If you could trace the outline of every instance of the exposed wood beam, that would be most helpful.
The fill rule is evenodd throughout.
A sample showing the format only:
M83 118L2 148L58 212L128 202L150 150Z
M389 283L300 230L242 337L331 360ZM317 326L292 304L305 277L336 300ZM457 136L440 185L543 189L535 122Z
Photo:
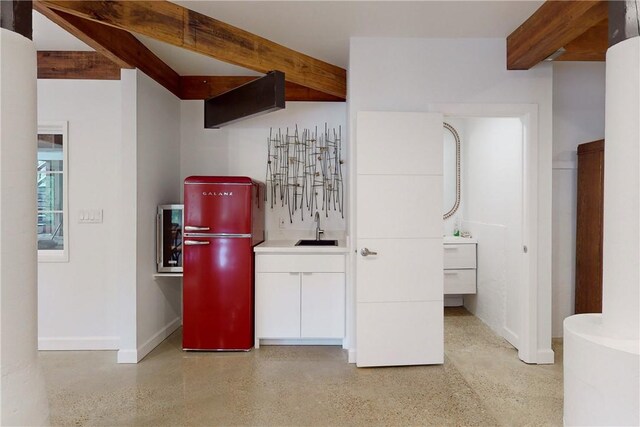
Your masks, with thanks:
M273 71L263 77L256 79L220 95L206 100L204 109L205 119L205 128L217 128L241 120L285 108L285 81L284 74L279 71Z
M32 40L32 4L31 0L0 0L0 27L20 34Z
M263 73L275 70L283 71L288 81L342 98L346 98L346 70L311 57L283 46L259 36L175 4L165 1L74 1L40 0L48 7L125 30L140 34L233 64Z
M92 51L38 51L38 79L82 79L119 80L121 67L99 53ZM204 100L221 94L259 78L252 76L180 76L180 98L184 100ZM303 87L294 83L285 82L285 101L335 102L344 102L345 100L328 94Z
M38 79L84 79L107 80L119 80L121 68L98 52L88 51L37 51L38 75Z
M186 100L204 100L221 94L258 78L251 76L181 76L181 93L180 98ZM296 84L291 82L285 82L285 101L342 102L346 99L341 98L308 88Z
M59 11L50 9L41 2L35 1L33 6L36 10L90 46L120 67L125 68L137 68L179 97L180 91L180 79L179 75L132 35L126 31L109 26L100 24Z
M608 14L608 6L606 0L585 1L547 1L526 21L507 38L507 70L524 70L529 69L577 38L594 26L606 19Z
M553 60L555 61L605 61L606 57L606 53L608 46L608 20L606 19L600 23L586 31L586 32L564 46L565 52Z

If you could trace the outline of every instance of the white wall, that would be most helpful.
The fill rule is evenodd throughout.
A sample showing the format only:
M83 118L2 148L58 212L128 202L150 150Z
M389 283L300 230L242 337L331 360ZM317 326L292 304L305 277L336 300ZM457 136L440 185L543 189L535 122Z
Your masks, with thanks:
M605 102L605 64L600 62L554 62L553 67L553 270L553 323L552 332L554 337L561 337L563 333L562 321L574 312L575 290L575 241L577 190L577 168L576 159L577 145L604 138Z
M522 163L523 133L521 120L515 118L463 118L465 123L464 168L462 172L465 183L464 193L463 229L470 232L478 241L477 294L464 297L465 306L499 335L504 336L515 343L520 332L521 322L520 296L523 283L521 275L522 239ZM504 327L510 332L505 334Z
M121 112L120 81L70 80L38 80L38 121L68 121L68 175L69 229L65 231L69 239L69 262L39 262L38 305L39 349L117 349L119 344L117 295L114 252L117 244L118 188L114 184L118 175L121 131ZM78 223L79 211L88 208L103 209L103 222L98 224Z
M138 356L139 360L181 325L181 286L178 280L154 280L153 275L156 271L156 226L155 217L158 205L176 203L180 196L180 100L156 82L141 72L137 72L137 225L136 229L137 249L137 326Z
M247 176L265 182L267 161L267 143L270 128L293 129L297 124L299 129L312 128L324 129L324 123L328 124L329 128L341 126L343 141L343 156L346 151L347 133L345 129L346 119L346 103L320 102L287 102L286 109L238 122L220 129L205 129L203 124L204 120L204 103L200 101L182 101L181 140L181 180L191 175L238 175ZM311 236L315 226L307 211L305 219L300 220L300 209L291 224L287 208L279 206L266 209L266 229L270 239L284 238L302 233ZM329 232L345 232L345 220L336 211L331 211L328 218L321 217L322 228ZM347 163L351 160L347 158L342 172L346 176L348 171ZM278 219L285 218L284 228L279 228Z
M528 71L507 71L506 66L506 43L504 39L448 39L352 38L350 43L349 92L350 142L356 141L354 121L358 111L373 110L402 111L429 111L436 104L538 104L537 150L539 167L537 173L538 212L536 212L538 229L538 247L534 252L537 262L537 311L534 315L538 328L538 334L535 338L538 354L551 355L551 190L552 74L550 64L541 64ZM352 322L349 335L354 335ZM353 302L352 288L350 297Z
M124 69L121 73L121 138L119 142L118 177L114 184L118 189L118 242L116 251L118 304L119 312L117 321L120 339L117 357L118 363L138 363L137 342L137 225L137 71Z
M155 217L157 205L177 202L180 196L179 166L180 162L180 101L157 83L138 70L122 70L122 129L121 158L118 183L120 190L119 206L121 206L118 255L120 322L121 343L118 358L118 363L137 363L165 338L180 326L181 308L181 288L179 280L154 280L153 275L156 271L155 260Z

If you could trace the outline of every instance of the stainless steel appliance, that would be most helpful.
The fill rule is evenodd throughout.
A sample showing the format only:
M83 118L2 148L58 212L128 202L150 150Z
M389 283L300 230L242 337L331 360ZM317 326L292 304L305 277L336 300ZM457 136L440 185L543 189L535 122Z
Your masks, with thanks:
M182 241L184 214L183 216L184 206L181 204L158 205L156 222L157 230L156 250L157 252L157 271L160 273L183 273Z

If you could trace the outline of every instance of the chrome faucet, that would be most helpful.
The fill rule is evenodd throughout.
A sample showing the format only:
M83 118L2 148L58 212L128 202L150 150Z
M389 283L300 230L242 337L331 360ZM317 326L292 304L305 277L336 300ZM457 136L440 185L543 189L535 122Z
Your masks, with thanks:
M320 227L320 215L318 211L316 211L315 215L314 220L316 223L315 238L316 240L320 240L320 236L324 233L324 230L321 230Z

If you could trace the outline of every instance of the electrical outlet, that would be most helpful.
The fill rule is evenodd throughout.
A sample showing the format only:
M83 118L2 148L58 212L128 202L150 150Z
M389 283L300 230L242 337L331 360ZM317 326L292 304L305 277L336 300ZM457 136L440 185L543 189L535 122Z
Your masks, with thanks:
M284 217L280 217L279 220L279 228L281 229L285 228L285 219Z

